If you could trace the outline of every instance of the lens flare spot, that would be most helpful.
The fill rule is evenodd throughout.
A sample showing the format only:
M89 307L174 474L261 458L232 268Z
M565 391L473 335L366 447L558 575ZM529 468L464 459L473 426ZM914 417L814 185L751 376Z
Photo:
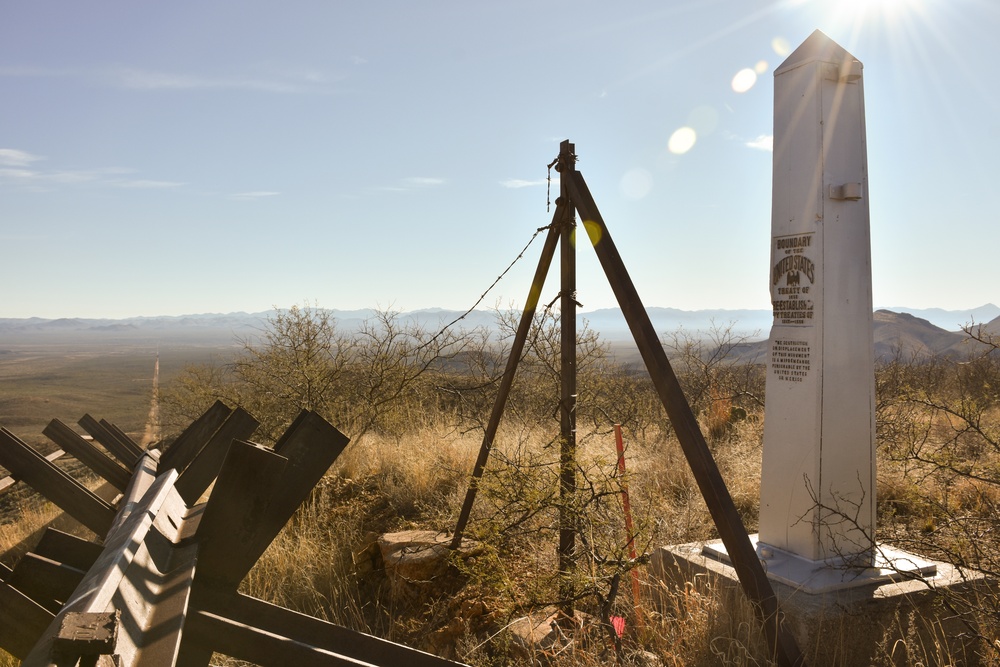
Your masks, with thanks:
M733 78L731 84L732 89L738 93L744 93L750 90L755 84L757 80L757 74L752 68L744 68L737 73Z
M772 39L771 44L772 50L778 55L783 57L789 55L791 51L791 46L787 39L780 37L776 37Z
M533 283L530 288L526 304L525 305L525 309L533 309L537 306L541 293L541 285Z
M761 60L754 66L754 70L757 75L761 75L768 71L769 66L766 60Z
M652 176L647 170L640 168L635 168L626 172L622 177L620 181L620 188L622 193L626 198L634 200L641 199L648 195L652 188L653 181Z
M697 133L692 127L681 127L672 134L668 142L668 149L671 153L679 155L687 153L695 145L697 138Z
M596 247L601 240L603 235L603 231L600 224L591 220L584 220L583 225L593 246Z

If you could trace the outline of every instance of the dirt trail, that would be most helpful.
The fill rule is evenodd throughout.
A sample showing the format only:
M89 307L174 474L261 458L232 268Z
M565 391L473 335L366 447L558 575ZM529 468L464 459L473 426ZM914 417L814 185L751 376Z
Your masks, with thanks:
M152 444L159 441L161 438L159 412L159 357L157 353L154 369L153 380L153 389L150 409L144 434L140 443L143 449L147 448Z

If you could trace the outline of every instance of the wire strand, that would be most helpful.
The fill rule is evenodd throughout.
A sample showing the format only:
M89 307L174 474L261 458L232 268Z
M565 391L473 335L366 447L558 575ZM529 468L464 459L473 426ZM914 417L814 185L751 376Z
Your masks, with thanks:
M450 328L467 317L475 308L481 304L486 297L494 288L524 255L540 233L549 229L552 225L548 225L537 229L522 250L508 266L482 294L474 304L461 315L453 320L445 326L429 340L417 349L421 349L431 344L444 334Z

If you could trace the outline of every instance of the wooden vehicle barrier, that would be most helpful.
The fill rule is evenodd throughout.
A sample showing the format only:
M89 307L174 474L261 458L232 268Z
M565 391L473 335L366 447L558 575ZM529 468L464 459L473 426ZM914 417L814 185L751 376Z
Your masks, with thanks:
M55 419L43 433L122 493L115 506L97 496L5 429L0 428L0 464L103 539L98 544L50 528L12 570L0 565L0 646L30 667L84 665L205 667L215 652L264 666L412 665L416 667L440 667L459 664L240 594L237 587L347 444L349 439L315 413L303 410L272 449L248 441L259 424L249 413L218 402L188 427L167 449L144 451L115 425L86 416L78 422L107 453Z

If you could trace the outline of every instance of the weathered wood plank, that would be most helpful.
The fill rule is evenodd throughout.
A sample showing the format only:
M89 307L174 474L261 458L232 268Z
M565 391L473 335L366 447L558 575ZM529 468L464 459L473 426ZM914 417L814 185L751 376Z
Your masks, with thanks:
M111 458L107 456L91 443L86 440L67 425L57 419L53 419L43 430L43 434L119 490L123 491L128 485L131 475L127 469Z
M454 667L457 663L438 656L355 631L271 604L255 598L239 594L231 595L210 595L191 602L195 608L244 626L249 626L361 662L379 665L407 665L411 667Z
M270 505L277 496L288 460L267 448L250 443L233 441L200 521L197 534L201 546L196 581L200 585L234 591L259 557L256 551L259 531L269 532L269 525L265 521Z
M27 553L19 560L6 582L52 613L56 614L85 576L85 571L33 553Z
M124 447L130 451L136 457L141 456L145 450L119 427L105 419L100 419L99 422L108 432L113 437Z
M188 606L193 584L197 547L193 546L176 549L166 540L153 540L154 530L146 540L128 569L111 606L123 612L117 651L123 666L151 667L172 667L176 662L188 613Z
M26 483L98 535L106 534L114 518L114 509L107 503L64 472L32 448L4 428L0 428L0 464L15 474Z
M125 446L101 424L89 414L85 414L77 423L110 453L129 469L133 469L139 457L131 449Z
M276 445L276 453L288 459L277 480L271 482L270 497L267 503L260 502L260 511L254 515L253 532L243 544L239 552L228 555L228 570L211 573L218 584L234 590L260 557L345 447L350 440L315 412L303 411ZM222 478L221 473L199 530L205 530L208 514ZM199 568L203 568L205 555L203 552ZM221 526L217 528L213 525L211 530L224 530Z
M242 408L237 407L210 439L181 474L176 485L178 491L187 504L195 504L219 474L231 443L235 440L247 440L256 430L260 422Z
M206 612L192 613L185 631L185 641L213 646L217 652L264 667L284 667L291 664L300 667L363 667L371 664L361 662L272 633Z
M190 464L212 436L228 418L233 410L220 401L216 401L209 409L187 427L175 441L163 451L160 461L160 472L172 467L181 473Z
M150 452L143 455L136 463L134 472L119 504L117 513L107 535L105 542L111 539L113 534L122 527L133 512L144 506L146 494L156 482L158 478L156 473L158 452ZM171 485L173 485L176 476L173 474Z
M4 493L7 489L20 481L20 478L12 474L0 480L0 494ZM46 460L53 462L66 455L66 452L60 449L45 456Z
M103 550L103 546L76 536L48 527L33 550L33 553L84 571L89 570L100 556Z
M176 473L171 471L156 479L144 495L142 501L129 512L115 531L109 532L102 554L88 572L62 608L45 629L24 661L25 667L41 666L53 664L50 660L52 642L58 634L62 619L68 614L79 612L102 612L116 608L114 602L120 587L127 576L145 580L147 590L154 590L156 582L151 579L147 563L143 562L141 567L129 571L134 559L142 552L148 552L146 541L156 514L172 491ZM138 618L157 602L151 592L145 603L124 611L134 615ZM129 621L136 628L144 627L142 620ZM127 630L130 626L123 621L122 628ZM164 569L172 569L166 562Z
M0 648L21 660L25 659L38 639L50 624L54 615L19 591L5 583L0 583Z

